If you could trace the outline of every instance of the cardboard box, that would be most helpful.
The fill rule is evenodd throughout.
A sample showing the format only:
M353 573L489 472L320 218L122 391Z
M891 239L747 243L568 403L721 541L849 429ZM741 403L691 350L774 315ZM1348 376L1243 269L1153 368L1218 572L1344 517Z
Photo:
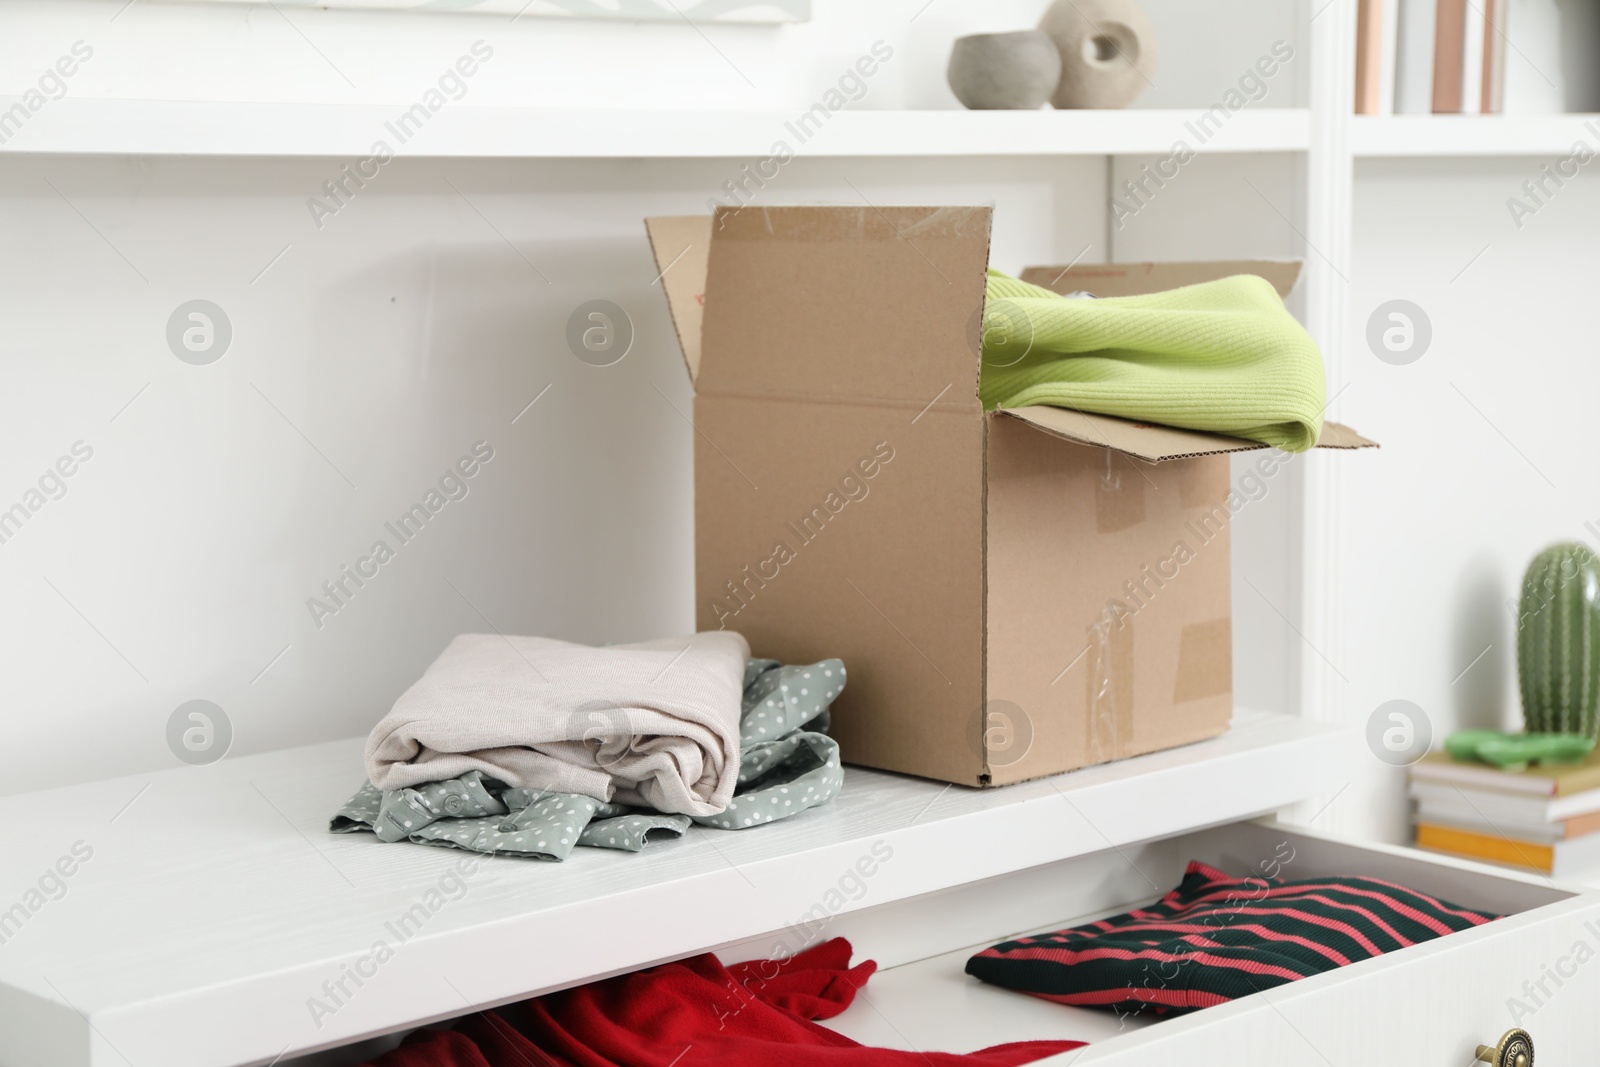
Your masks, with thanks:
M1225 731L1232 713L1228 453L1264 447L1247 441L1049 407L983 412L977 392L991 212L986 208L744 207L708 217L648 219L649 236L694 389L697 627L742 631L756 654L801 663L838 655L850 672L831 727L848 762L969 785L1008 783L1192 742ZM1022 277L1061 292L1084 290L1104 295L1158 290L1245 271L1263 274L1286 294L1299 270L1292 262L1035 267ZM1320 447L1357 448L1372 443L1330 422Z

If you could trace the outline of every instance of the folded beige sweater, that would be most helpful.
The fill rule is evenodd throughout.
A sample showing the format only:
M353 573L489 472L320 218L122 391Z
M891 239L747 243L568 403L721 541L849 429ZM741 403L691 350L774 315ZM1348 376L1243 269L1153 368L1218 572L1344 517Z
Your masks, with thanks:
M629 645L593 647L542 638L477 634L458 635L370 733L365 753L368 777L382 791L457 777L474 769L518 787L568 793L695 816L720 814L731 801L738 773L741 696L749 645L738 633L720 631Z

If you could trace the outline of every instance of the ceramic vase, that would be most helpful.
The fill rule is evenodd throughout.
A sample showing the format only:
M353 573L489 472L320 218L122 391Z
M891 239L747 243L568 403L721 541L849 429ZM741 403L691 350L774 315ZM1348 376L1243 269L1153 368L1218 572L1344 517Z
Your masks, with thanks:
M1133 0L1057 0L1044 14L1038 27L1053 40L1060 58L1060 77L1050 102L1061 109L1118 108L1127 106L1149 85L1157 60L1155 36L1147 15Z
M1054 41L1040 29L1006 33L973 35L957 39L953 46L947 73L948 83L959 101L968 109L1037 109L1049 100L1059 81L1061 69L1060 56Z

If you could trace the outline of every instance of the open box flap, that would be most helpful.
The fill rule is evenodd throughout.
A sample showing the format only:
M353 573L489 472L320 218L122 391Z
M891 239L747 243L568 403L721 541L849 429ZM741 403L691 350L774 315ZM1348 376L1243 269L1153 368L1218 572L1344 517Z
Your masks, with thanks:
M696 389L764 395L835 397L926 404L929 397L943 396L942 406L979 410L977 333L987 265L991 209L985 206L904 207L862 206L720 208L715 217L659 217L645 220L652 250L690 377ZM707 294L715 291L718 313L706 318Z
M1088 292L1100 297L1115 297L1158 292L1242 274L1255 274L1270 282L1282 298L1286 298L1296 283L1302 268L1301 261L1238 260L1234 261L1152 262L1029 267L1021 273L1021 280L1059 293Z
M699 370L705 286L713 221L709 215L647 218L645 223L658 274L657 281L662 287L691 382L697 379Z
M978 334L988 263L991 208L980 206L951 207L854 205L850 206L718 208L712 226L696 392L924 406L942 396L942 407L978 412Z
M1153 463L1196 456L1265 449L1265 444L1223 435L1137 422L1121 418L1056 407L1029 406L1020 408L1000 409L998 413L1016 418L1048 434L1077 443L1108 448ZM1324 422L1317 448L1359 449L1379 446L1348 427L1334 422Z

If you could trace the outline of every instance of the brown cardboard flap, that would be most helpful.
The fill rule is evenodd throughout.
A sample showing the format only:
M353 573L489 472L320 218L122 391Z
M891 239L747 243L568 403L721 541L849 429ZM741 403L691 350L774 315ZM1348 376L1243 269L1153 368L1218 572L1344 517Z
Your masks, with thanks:
M692 385L698 377L705 291L712 224L711 216L650 217L645 223L658 274L658 282L662 286Z
M999 411L1046 433L1072 442L1109 448L1152 463L1204 455L1264 449L1264 444L1223 435L1137 422L1121 418L1056 407L1030 406ZM1357 449L1379 446L1348 427L1334 422L1324 422L1317 448Z
M1348 426L1325 420L1317 444L1317 448L1355 449L1380 447L1378 443L1366 438Z
M986 280L991 211L989 207L848 206L719 208L713 221L697 392L844 402L886 402L920 409L937 401L941 409L981 412L977 391L980 357L977 347Z
M1026 268L1020 276L1023 281L1063 294L1084 291L1103 298L1158 292L1242 274L1258 275L1271 283L1282 298L1287 298L1297 281L1302 266L1301 261L1239 260L1235 261L1149 262L1118 264L1082 264L1063 267L1039 266Z

